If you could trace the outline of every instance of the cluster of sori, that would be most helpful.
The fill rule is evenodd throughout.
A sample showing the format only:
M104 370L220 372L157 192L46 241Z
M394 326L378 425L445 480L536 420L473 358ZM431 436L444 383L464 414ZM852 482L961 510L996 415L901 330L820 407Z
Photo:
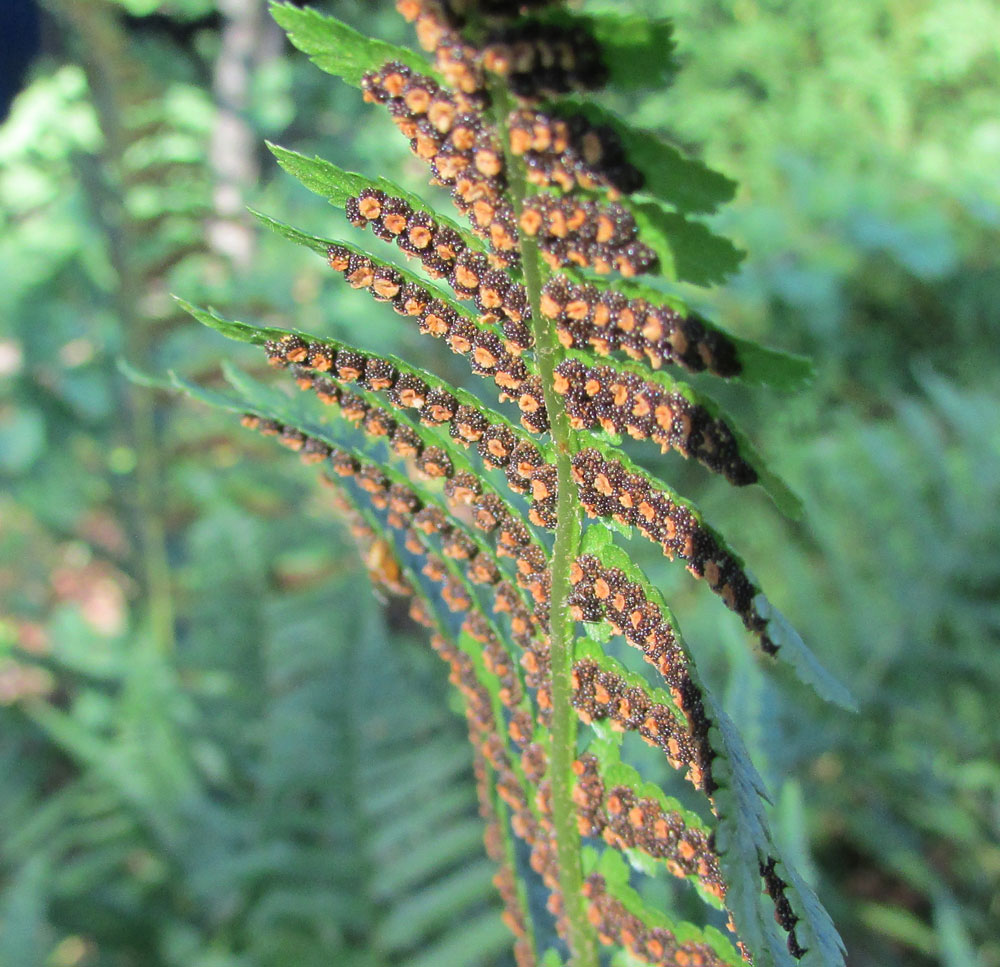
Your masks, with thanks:
M756 483L758 473L742 457L737 439L726 422L712 416L705 407L693 403L679 392L671 392L654 381L607 366L589 366L577 360L566 359L555 368L554 391L564 397L570 424L574 429L592 429L599 426L609 433L627 433L635 439L651 439L660 445L663 453L673 448L686 457L692 456L714 472L723 474L730 483L739 486Z
M690 573L696 577L704 577L713 591L722 597L727 606L740 616L748 630L758 635L763 650L773 655L778 649L765 632L766 624L753 602L758 591L739 562L719 545L718 540L690 509L658 489L642 474L628 472L618 461L608 460L595 448L587 448L572 456L573 474L579 488L581 502L589 517L611 518L624 525L636 527L643 536L661 546L666 556L684 559Z
M550 788L545 780L547 761L543 747L530 741L532 718L522 703L523 696L509 656L483 618L469 614L462 628L484 646L484 667L500 681L499 696L509 715L508 733L521 751L522 781L514 768L487 692L468 656L439 632L432 639L432 646L451 667L451 680L463 694L476 763L489 855L502 865L496 881L506 906L504 920L518 939L515 949L518 965L534 964L534 954L526 938L524 916L503 848L501 827L489 794L494 786L510 811L510 828L530 847L530 865L550 890L549 910L561 922L563 911L558 882L558 865L552 834ZM595 757L583 754L573 766L577 779L573 794L583 835L600 835L615 848L638 848L663 861L676 877L695 877L706 891L722 899L724 888L709 833L686 825L679 814L666 812L656 800L636 796L626 785L606 789ZM624 944L636 957L652 964L684 963L712 965L719 962L710 947L692 942L681 943L665 928L648 928L605 890L601 877L591 877L584 886L590 919L600 929L602 942ZM677 742L665 737L660 708L619 680L584 662L574 666L574 674L593 680L593 696L578 703L581 716L607 717L623 728L635 727L647 740L679 755ZM421 541L409 539L408 549L427 558L421 573L447 587L446 569ZM631 702L636 708L618 716L599 706L612 704L614 694L620 710ZM432 626L423 607L416 614ZM645 715L644 724L637 724L636 715ZM610 933L605 925L620 924Z
M363 562L373 586L389 595L408 597L413 594L413 588L405 576L390 542L376 532L342 493L338 492L334 500L336 508L346 522L358 548L360 557ZM244 417L244 422L252 426L253 417Z
M775 919L779 926L788 933L787 946L790 954L797 959L801 959L807 951L799 944L796 934L795 928L799 918L795 914L785 894L787 884L776 871L776 861L773 857L769 857L766 863L761 864L760 871L764 884L765 891L775 904Z
M466 700L466 712L471 740L482 760L478 768L482 771L484 785L487 765L493 772L497 792L510 811L510 825L515 834L531 848L530 865L540 875L550 892L549 909L557 918L562 918L562 906L558 883L558 867L549 817L550 805L541 789L545 784L522 783L513 766L497 724L488 692L478 678L473 664L467 655L440 634L432 638L432 646L451 667L451 681L459 688Z
M531 100L576 90L591 90L602 85L607 79L607 71L598 45L587 32L577 27L534 21L508 22L533 8L545 6L552 0L498 0L460 5L448 0L397 0L397 8L407 20L414 21L421 46L435 54L436 66L451 86L482 103L486 103L484 69L503 77L511 91L520 98ZM476 19L486 21L489 28L481 46L475 47L464 38L460 30L469 22L472 12Z
M617 270L622 276L631 277L656 270L658 263L656 253L638 240L638 229L633 215L617 203L606 204L596 201L542 193L525 199L518 227L527 235L536 238L543 258L554 269L568 265L591 269L601 275Z
M687 777L694 786L710 794L715 788L711 775L710 747L706 738L692 733L690 726L668 705L653 701L642 687L630 685L617 674L601 669L595 660L587 658L574 662L572 671L573 703L582 722L605 721L616 731L636 732L649 744L662 749L673 769L687 769Z
M604 85L608 75L598 44L586 31L578 27L531 22L497 28L491 31L481 52L481 63L486 70L505 79L511 91L520 98L528 99L545 98L579 90L592 90Z
M609 893L605 879L598 873L593 873L584 881L584 893L588 900L588 917L597 930L603 944L624 946L636 958L647 963L664 967L724 967L725 962L709 944L693 941L683 941L666 927L648 927L642 919L628 910L623 903Z
M488 104L483 73L478 61L478 51L462 38L461 29L465 24L469 5L464 3L460 7L449 0L397 0L396 7L406 20L415 23L417 37L423 49L434 53L436 67L451 87L479 106ZM512 8L512 4L501 4L505 8Z
M493 423L475 406L462 403L449 391L433 386L414 374L402 372L388 360L352 349L334 347L322 342L309 343L294 334L268 342L265 347L270 365L290 368L300 388L313 390L324 404L340 404L348 417L357 423L366 415L354 397L336 385L330 376L344 383L356 383L373 392L384 392L393 407L417 409L421 422L433 426L448 426L450 436L465 448L474 444L491 467L506 467L509 455L517 440L513 430L499 418ZM517 397L522 406L524 426L535 433L547 428L544 409L538 411L536 400L540 393L534 381L525 381Z
M580 115L553 117L534 109L525 108L511 113L507 120L511 153L525 158L528 181L539 187L557 186L567 193L577 187L584 189L605 188L611 195L630 194L641 189L645 179L641 172L628 162L621 142L614 130L605 125L593 125Z
M381 481L393 514L408 514L418 529L441 536L447 556L464 560L467 573L479 583L497 585L497 608L510 616L514 640L533 655L527 660L539 666L528 671L536 676L547 667L547 642L539 630L547 625L551 580L546 554L523 523L500 496L469 471L457 471L444 448L426 444L413 428L395 419L385 409L337 388L331 380L318 380L304 372L299 384L312 380L325 385L323 393L331 403L339 400L342 414L369 435L385 437L396 455L413 460L414 473L425 478L445 480L444 495L451 507L470 513L474 527L496 538L496 556L514 559L517 584L530 595L535 607L530 615L521 603L516 592L501 594L506 585L494 563L436 506L426 506L418 496L400 483L392 483L372 465L362 465L354 458L290 426L252 415L244 416L243 425L279 439L284 445L299 452L306 463L330 461L340 476L362 476L372 486ZM532 444L517 444L508 427L505 433L484 434L478 441L485 460L504 467L509 477L529 488L531 475L547 466ZM539 506L546 515L553 512L545 500ZM532 514L532 518L539 523L542 517Z
M475 232L490 243L494 262L501 267L508 267L518 262L518 242L513 209L504 192L506 182L503 150L483 116L465 94L444 89L432 78L412 71L398 62L389 62L379 70L367 73L362 82L366 100L386 105L396 126L409 141L412 152L429 165L435 182L449 189L459 210L470 218Z
M699 758L705 762L710 762L714 754L708 741L709 722L706 715L700 691L690 677L687 657L678 642L673 628L658 605L649 599L640 583L632 581L619 569L604 567L596 556L587 554L578 557L571 568L572 593L569 599L571 614L575 621L592 622L607 620L616 634L623 636L629 644L641 651L646 661L658 669L676 705L685 714L692 739L699 747Z
M439 338L443 338L453 352L467 357L474 372L478 375L491 377L504 393L518 390L529 377L525 362L518 357L524 339L518 335L519 343L515 346L511 339L502 339L490 329L478 325L439 298L435 298L425 287L413 282L405 282L400 273L390 266L379 264L366 256L353 253L344 247L333 245L328 250L329 265L344 275L349 284L356 288L365 288L378 300L390 302L397 313L416 319L420 332ZM490 318L484 314L480 321L490 322ZM523 322L518 321L518 328L523 327Z
M631 299L613 290L602 290L588 284L575 284L561 276L555 276L543 287L541 302L542 314L556 323L558 338L566 348L588 348L600 355L621 351L635 359L647 359L654 369L666 362L674 363L694 372L708 371L723 378L739 375L741 368L736 347L727 337L707 327L695 317L682 315L670 307L653 305L641 298Z
M695 877L705 891L721 900L725 900L725 884L720 870L718 857L713 848L711 833L702 828L687 825L682 815L675 811L667 811L655 798L638 796L631 787L620 785L607 789L599 771L598 759L585 753L574 762L573 770L576 777L573 798L577 808L581 835L593 837L602 836L608 844L620 849L639 849L651 856L664 861L671 874L679 878Z
M409 427L398 425L384 410L339 387L325 372L343 382L357 382L368 390L385 392L392 407L417 409L422 424L448 427L450 436L466 449L474 444L487 467L503 469L511 490L532 496L528 519L538 526L550 529L555 527L556 489L556 469L544 460L538 447L526 439L519 439L511 427L498 418L492 424L479 408L462 403L449 391L429 386L421 377L401 372L386 359L349 349L334 349L324 343L309 343L294 334L264 344L271 365L290 366L300 389L314 391L323 403L340 406L343 416L371 435L388 437L392 448L401 456L417 456L417 467L430 476L448 476L450 464L446 457L429 459L419 439ZM524 427L534 432L544 432L548 425L538 379L534 378L524 383L517 397Z
M427 272L434 278L446 278L459 299L474 301L483 323L501 322L510 348L516 353L531 346L532 338L527 323L531 313L524 287L512 281L506 273L491 266L487 256L469 249L457 232L446 226L441 226L426 212L414 212L404 199L391 197L376 189L366 189L346 202L345 209L349 220L357 227L371 227L374 234L386 241L395 241L408 257L418 258ZM349 262L344 265L344 248L332 246L328 255L332 267L344 272L354 272ZM361 288L365 276L364 261L357 265L362 269L357 286Z
M531 496L529 519L538 526L553 529L556 522L556 472L533 443L518 439L506 423L489 424L482 412L459 402L450 392L432 387L415 375L400 372L388 361L353 350L333 350L324 343L309 344L293 334L265 345L271 361L279 365L300 362L343 381L357 381L367 389L385 392L392 406L418 409L422 423L449 426L450 435L465 447L474 444L488 466L503 468L511 489ZM591 447L573 456L574 473L583 505L590 516L615 518L621 523L637 527L643 535L661 545L667 555L685 560L691 573L705 580L760 638L763 649L773 652L777 650L764 633L764 622L752 603L757 591L737 561L720 548L716 539L687 508L653 487L643 475L629 473ZM343 415L374 435L387 436L397 453L417 456L417 467L429 476L449 476L454 470L446 453L435 446L425 453L409 428L397 428L384 412L375 412L363 398L342 391L334 382L301 367L294 370L300 387L313 389L325 403L339 403ZM524 422L540 413L544 417L540 388L533 384L519 397ZM322 452L307 452L307 459L324 459ZM547 571L547 564L542 560L538 570Z

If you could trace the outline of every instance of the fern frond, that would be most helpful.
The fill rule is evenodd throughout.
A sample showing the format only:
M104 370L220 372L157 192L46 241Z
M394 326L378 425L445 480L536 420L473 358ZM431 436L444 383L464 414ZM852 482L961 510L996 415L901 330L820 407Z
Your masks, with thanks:
M807 363L730 336L688 310L653 281L714 283L735 269L742 253L689 215L709 211L732 192L731 184L605 113L559 97L612 82L623 90L672 72L670 24L614 14L583 15L545 2L399 0L435 63L360 37L334 19L283 5L274 10L298 47L381 106L472 228L465 229L398 185L272 146L280 166L344 212L349 223L402 250L416 272L342 241L308 235L262 215L264 225L323 256L346 281L444 341L520 410L520 427L472 394L402 360L317 336L236 322L187 306L197 319L232 338L257 345L329 409L267 388L231 367L224 368L236 398L185 387L205 400L244 414L244 424L279 439L309 462L329 467L377 587L407 596L462 697L476 755L479 796L520 965L560 960L548 916L579 967L597 965L596 942L626 949L630 962L735 965L752 956L760 964L841 967L839 940L814 897L782 860L763 817L764 790L731 724L702 682L672 613L603 525L639 533L708 584L770 655L786 661L823 696L849 701L771 604L744 564L692 505L617 447L622 432L694 457L738 487L759 482L783 510L796 513L797 501L715 403L663 372L662 365L788 387L809 376ZM709 823L642 781L613 737L636 732L706 796ZM627 864L691 882L708 907L704 926L651 907L631 882ZM610 630L659 670L665 689L627 668L604 648ZM443 917L455 895L453 883L412 902ZM585 751L577 748L577 720L599 735ZM731 940L714 926L720 908L728 911ZM530 899L541 886L547 892L547 916ZM683 183L667 185L662 163ZM582 529L584 515L603 522Z

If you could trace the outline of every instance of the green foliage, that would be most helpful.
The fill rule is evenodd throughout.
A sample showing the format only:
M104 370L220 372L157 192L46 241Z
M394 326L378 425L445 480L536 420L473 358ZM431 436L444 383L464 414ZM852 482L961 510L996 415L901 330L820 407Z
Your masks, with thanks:
M39 77L3 130L5 329L0 346L9 381L4 390L0 568L19 574L12 587L5 581L0 632L0 754L5 780L0 797L0 964L288 965L425 963L439 955L471 967L504 963L507 942L484 861L466 741L449 713L437 667L370 605L358 602L342 530L327 514L287 507L310 499L295 475L255 459L239 460L215 422L179 409L174 399L130 388L124 377L181 362L198 370L216 356L211 342L177 329L168 284L228 300L222 261L204 247L201 217L209 208L206 146L214 109L167 41L142 49L152 65L171 65L156 79L127 54L115 21L93 11L63 26L68 43L85 48L87 71L68 66ZM168 466L162 485L177 635L172 644L161 636L146 562L155 551L129 508L139 493L137 470L153 452ZM134 392L155 400L154 437L139 434ZM130 82L95 112L88 95L124 75ZM288 297L284 279L262 298ZM118 37L104 60L95 44Z
M175 309L169 291L280 333L289 327L430 367L449 384L482 393L464 358L437 350L413 325L342 285L303 246L325 256L330 215L268 160L245 192L266 228L248 273L238 275L203 242L218 170L206 151L218 104L209 84L227 20L210 0L119 4L131 19L107 35L102 3L56 4L48 35L60 53L40 60L0 137L0 793L0 964L447 963L482 948L481 965L511 963L489 884L463 741L445 707L439 662L427 656L395 603L357 594L352 554L306 476L199 403L167 391L166 372L236 405L246 394L220 387L220 339ZM770 594L852 690L861 711L846 716L749 654L740 624L719 611L717 598L643 540L627 553L672 603L718 709L727 712L775 801L762 803L748 778L743 813L762 811L780 852L825 899L858 967L996 966L997 778L996 555L995 180L993 12L985 2L706 4L673 4L671 57L615 59L614 70L635 91L664 66L673 86L636 97L572 95L543 107L614 126L646 186L628 201L657 204L732 240L747 254L726 289L655 280L614 287L734 330L743 387L684 375L699 400L718 399L807 503L804 521L785 522L756 487L738 493L696 464L627 440L626 452L688 496L740 547ZM402 139L353 92L263 36L244 114L255 135L399 184L418 185ZM584 730L609 782L637 789L698 831L717 822L661 755L602 723ZM644 912L722 929L718 896L637 848L622 850ZM155 595L146 571L137 480L152 451L161 470L158 509L168 547L169 579ZM330 11L418 66L405 25L390 9L345 0ZM774 930L769 903L759 904L750 825L727 871L749 932ZM603 620L578 626L581 654L608 653L617 672L648 688L659 679ZM335 409L286 399L279 384L267 400L349 436L357 452L393 461L383 442L357 434ZM277 14L299 19L306 53L339 69L328 17L280 5ZM480 475L478 459L411 409L390 416ZM563 964L536 880L525 911L544 964ZM224 375L263 402L259 354L231 343ZM382 688L427 753L389 747L381 702ZM585 12L654 23L661 4L588 0ZM582 549L621 564L621 539L613 522L585 530ZM125 274L136 284L122 301L113 239L132 221ZM133 419L142 398L154 401L154 434L142 444ZM363 685L344 633L380 670ZM337 706L346 680L380 699ZM173 606L174 647L162 648L162 601ZM346 725L370 740L363 763L348 748ZM376 257L380 245L348 235L350 251ZM762 346L761 342L811 353L818 366ZM616 852L590 842L613 880ZM798 390L794 398L746 390L757 385ZM490 494L507 493L503 474L489 471ZM397 543L402 574L422 576ZM422 779L429 795L399 810ZM384 560L379 544L361 555L369 567ZM330 830L353 829L357 851ZM368 407L385 401L355 384ZM460 641L471 661L483 645ZM107 105L113 89L136 94ZM641 962L618 950L614 964Z
M242 398L218 397L181 380L178 384L203 401L248 413L248 425L278 436L313 462L329 457L340 474L357 478L361 491L371 494L371 510L366 499L348 488L341 499L352 508L362 530L389 542L394 562L387 578L375 578L424 602L420 607L424 620L438 635L436 649L451 657L453 679L465 693L472 738L481 732L493 751L486 754L507 805L520 817L513 828L533 852L533 865L550 891L561 890L567 918L559 927L576 963L591 963L583 932L593 929L581 919L583 895L591 896L589 920L602 922L601 937L606 944L617 942L636 951L647 951L646 940L620 940L618 923L637 918L640 931L664 930L670 944L700 948L710 942L690 924L653 914L623 881L623 866L609 866L611 859L603 860L595 869L584 863L589 893L572 895L584 887L567 864L567 850L578 849L577 824L567 792L568 774L560 776L561 743L569 743L571 757L577 745L570 732L567 738L555 722L573 714L556 707L551 714L543 713L542 692L556 696L547 702L559 702L561 683L527 679L532 691L525 695L519 675L498 671L496 656L484 665L479 658L477 641L507 653L501 664L509 669L521 647L539 655L552 654L552 676L573 674L574 687L580 689L587 661L620 683L617 688L630 688L648 702L684 720L694 742L712 749L703 764L689 763L689 777L696 787L704 788L721 823L715 839L726 881L720 890L731 891L728 907L741 940L762 964L789 963L789 953L806 964L837 964L842 956L839 938L809 888L778 859L759 798L766 795L724 713L699 683L693 664L671 671L687 684L671 693L651 691L595 645L570 647L563 667L556 656L564 632L548 622L550 611L561 616L566 602L554 597L571 569L573 550L553 557L548 565L551 583L535 588L522 572L517 583L530 590L537 606L531 639L519 639L515 624L510 635L486 618L490 609L478 595L474 585L502 583L505 572L499 553L495 555L489 544L477 539L467 523L455 515L456 495L446 488L444 504L424 486L408 482L409 468L395 468L393 458L382 456L367 445L359 450L342 429L326 428L320 412L294 405L234 371L229 372L230 383ZM398 424L390 414L393 409L417 408L424 423L435 426L457 419L455 406L462 405L487 427L511 429L502 415L468 394L393 357L360 352L342 342L227 321L218 315L186 306L198 320L231 337L265 346L272 364L298 366L297 377L303 387L331 386L322 392L339 402L343 418L360 423L369 435L394 437ZM749 588L753 583L742 574L743 563L728 550L719 536L704 525L696 510L612 446L597 443L597 448L581 449L580 458L592 453L604 460L610 479L619 480L621 474L631 474L676 512L687 515L688 525L701 530L715 550L707 553L717 576L721 565L729 577L709 579L715 588L725 588L730 606L741 612L748 627L758 632L766 648L778 655L794 654L792 662L808 681L820 683L820 690L844 700L842 688L824 683L824 674L794 631L758 590L751 603L743 591L732 592L726 581L741 581ZM356 225L379 222L391 203L401 213L388 238L404 236L410 219L426 215L430 233L450 230L460 248L445 256L442 249L432 249L426 241L404 251L426 261L425 252L442 252L433 257L460 261L479 247L468 245L469 233L461 231L424 202L382 178L375 180L351 173L321 159L310 159L282 148L271 147L282 166L309 188L345 210ZM710 232L650 202L627 205L635 215L641 238L651 238L665 276L706 282L722 276L732 265L733 248L726 243L714 243ZM346 26L330 20L280 7L298 45L313 54L322 49L322 68L371 90L397 67L379 67L358 78L358 64L370 56L362 44L352 52ZM425 301L435 297L412 273L405 275L355 247L322 240L290 229L270 218L266 223L281 234L321 253L328 250L331 264L340 259L355 287L370 288L377 298L392 298L404 283L423 291ZM532 779L513 766L528 739L512 732L513 744L500 725L506 714L529 716L543 766L549 762L553 817L539 812ZM549 484L530 486L532 508L528 518L533 526L555 528L557 548L562 540L558 516L549 521L545 507L554 503L557 473L560 516L579 514L580 508L566 488L574 486L574 480L557 460L547 468L555 474ZM549 410L545 423L558 447L586 448L592 443L583 432L569 437L557 400L546 382L552 375L537 361L527 363L527 372L540 374L541 393L528 411L522 395L519 404L527 414L542 406ZM454 535L464 535L465 548L459 556L487 564L494 577L475 577L485 573L477 562L471 582L447 560L436 557L434 547L413 528L419 508L436 511L439 522L426 531L442 534L445 557L455 556L448 544ZM517 926L519 962L531 963L544 952L531 946L532 930L512 895L507 894L508 915ZM500 311L476 324L467 313L455 313L453 326L464 319L472 334L469 349L452 344L456 352L468 352L477 339L477 326L485 339L489 324L497 318L518 322L504 295L498 295ZM513 211L521 211L525 191L512 155L507 151L508 200L484 188L494 205L513 204ZM538 267L532 265L537 250L521 245L527 287L521 305L539 307ZM456 269L431 272L432 276L445 274L460 299L486 284L483 276L472 274L470 283ZM787 931L797 930L787 944L764 909L760 878L767 863L766 887L779 907L778 923ZM454 455L454 446L430 430L413 437L419 455L425 447ZM459 467L469 466L472 472L462 471L466 479L475 481L478 474L468 463L447 458L432 475L458 480ZM490 513L492 530L500 513L501 528L527 525L509 503ZM454 633L454 622L444 616L447 610L473 613L462 622L459 652L446 643ZM405 552L427 557L427 564L419 569L408 563L399 542L388 538L391 527L406 533ZM651 606L666 617L671 638L681 641L673 618L649 587ZM616 44L649 50L650 36L640 42L626 29L616 33ZM707 566L689 542L677 551L690 562L697 575ZM547 338L544 320L532 319L536 356L540 356ZM453 402L443 416L427 413L431 392ZM719 934L717 954L727 963L739 958L734 947ZM698 693L698 708L708 711L709 719L699 720L682 688ZM594 720L583 695L573 698L585 723ZM392 290L382 297L374 279L381 271ZM357 380L366 389L363 398L352 397L346 387ZM616 913L607 912L595 897L607 891ZM607 547L605 551L630 575L633 566ZM677 397L695 405L690 391L670 384ZM546 866L545 850L558 853L560 867ZM420 575L444 582L440 592L430 589ZM498 112L507 110L497 87L492 88ZM519 274L505 280L502 293L519 284ZM584 505L592 517L595 513L585 497L583 478L578 478ZM471 441L453 428L450 434L466 447ZM380 429L375 433L366 420L377 414ZM387 505L392 509L387 528L380 515ZM414 112L400 99L400 106L417 114L427 110L427 100ZM508 837L505 825L493 823L499 836ZM481 150L490 148L486 133L480 135ZM544 469L548 452L535 450ZM527 430L537 429L527 416L521 420ZM529 525L524 531L529 545L535 540ZM486 477L473 485L481 494ZM437 302L447 313L450 299ZM493 117L506 129L503 113ZM405 111L398 111L401 124L407 123ZM617 49L614 54L627 61L628 55ZM574 358L587 362L588 355L579 353ZM658 961L659 955L646 953L642 956ZM477 703L483 701L493 708L490 712ZM490 349L490 357L496 364L496 349ZM406 574L403 585L394 574ZM474 123L489 124L485 115ZM407 384L407 397L397 388ZM704 770L712 763L711 780ZM609 566L600 553L595 560ZM374 94L374 100L385 100L386 95ZM433 11L424 11L421 16L434 17ZM643 534L649 532L637 517ZM489 795L481 785L480 797ZM378 395L387 391L386 403ZM500 147L492 155L502 157Z
M644 237L660 257L664 277L671 281L686 282L703 286L709 286L723 281L737 269L743 253L730 242L715 235L701 223L691 221L679 213L667 211L656 202L645 202L631 206Z

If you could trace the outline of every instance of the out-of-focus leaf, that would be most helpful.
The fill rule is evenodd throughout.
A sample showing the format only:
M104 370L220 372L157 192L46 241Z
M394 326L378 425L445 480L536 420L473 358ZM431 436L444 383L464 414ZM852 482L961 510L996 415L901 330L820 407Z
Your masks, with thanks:
M21 406L0 409L0 472L12 474L22 473L32 466L44 450L46 437L45 421L41 412L34 408Z
M8 878L0 895L0 964L43 964L51 948L51 938L46 916L46 899L50 872L48 859L42 854L36 854Z

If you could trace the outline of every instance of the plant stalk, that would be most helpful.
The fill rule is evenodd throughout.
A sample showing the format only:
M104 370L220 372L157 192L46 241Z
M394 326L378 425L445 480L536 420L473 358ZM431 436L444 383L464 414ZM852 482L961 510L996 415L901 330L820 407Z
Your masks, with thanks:
M532 314L531 324L536 358L555 451L558 491L555 539L551 563L550 638L552 714L551 718L549 776L551 787L552 818L572 967L598 967L596 935L587 917L582 889L583 880L579 830L572 796L573 780L572 766L576 757L577 719L572 703L573 624L569 616L568 599L571 591L570 568L578 553L581 534L581 512L571 465L573 441L563 399L554 391L554 369L561 357L554 329L541 314L542 265L536 240L520 232L520 251L525 284ZM504 149L510 196L519 219L528 189L524 162L512 153L506 120L511 110L510 96L500 81L490 86L496 121Z

